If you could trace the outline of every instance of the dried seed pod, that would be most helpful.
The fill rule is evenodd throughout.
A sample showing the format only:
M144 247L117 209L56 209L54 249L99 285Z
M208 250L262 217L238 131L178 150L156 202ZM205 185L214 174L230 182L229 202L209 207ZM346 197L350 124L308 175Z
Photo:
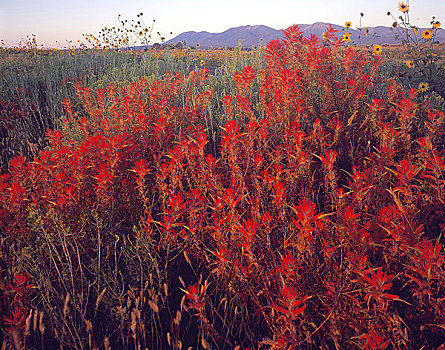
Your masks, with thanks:
M136 338L136 328L137 324L136 319L136 314L134 310L131 313L131 323L130 328L133 334L133 337Z
M96 306L95 304L96 311L98 307L100 302L104 295L106 291L106 288L103 289L103 290L98 296L96 300Z
M90 321L87 319L85 319L86 329L87 332L90 333L91 333L93 327L91 321Z
M185 295L184 295L181 300L180 307L181 313L184 309L184 304L186 297Z
M45 333L45 326L43 321L44 313L42 310L39 314L39 330L42 335Z
M109 338L107 337L105 337L104 342L104 349L107 350L111 350L110 341L109 343Z
M187 288L184 281L181 277L180 275L179 278L178 276L179 280L185 289L186 288Z
M207 339L202 338L201 340L201 344L204 349L211 349L211 348L210 344L205 340Z
M33 332L35 333L37 332L38 324L38 315L39 317L37 310L35 310L33 318Z
M189 264L191 267L192 265L192 264L190 260L186 251L184 249L183 253L184 257Z
M148 303L151 309L156 313L160 312L159 311L159 308L158 307L153 301L149 300L148 299Z
M181 320L181 312L178 310L177 309L175 320L174 318L174 323L177 325L179 325Z
M33 316L33 310L30 310L30 312L27 318L26 319L25 335L28 336L30 335L31 321L31 320Z
M24 349L23 343L21 337L19 333L15 328L12 332L12 336L15 349Z
M65 318L68 312L68 306L70 299L70 295L69 292L66 296L64 304L63 313L63 314Z

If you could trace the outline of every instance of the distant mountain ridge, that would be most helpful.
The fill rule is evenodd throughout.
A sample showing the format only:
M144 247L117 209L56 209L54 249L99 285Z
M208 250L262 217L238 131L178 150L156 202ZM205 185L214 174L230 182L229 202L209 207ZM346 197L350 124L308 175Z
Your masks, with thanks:
M268 41L284 37L283 32L264 25L245 25L247 26L234 27L220 33L212 33L205 31L198 32L192 31L185 32L180 34L174 38L166 41L166 44L176 44L180 42L185 42L186 46L195 47L199 42L200 48L237 47L240 42L243 48L250 48L259 44L261 39L264 46ZM365 35L365 27L361 30L349 28L347 32L351 34L351 42L358 44L368 45L377 44L396 44L400 43L395 36L396 31L389 27L379 26L374 27L368 27L369 35ZM312 24L298 24L306 37L312 34L322 37L322 33L330 26L337 30L337 35L340 36L345 33L346 27L322 22L317 22ZM445 30L439 29L436 34L435 40L441 42L445 42ZM422 32L428 28L418 28L417 38L422 39Z

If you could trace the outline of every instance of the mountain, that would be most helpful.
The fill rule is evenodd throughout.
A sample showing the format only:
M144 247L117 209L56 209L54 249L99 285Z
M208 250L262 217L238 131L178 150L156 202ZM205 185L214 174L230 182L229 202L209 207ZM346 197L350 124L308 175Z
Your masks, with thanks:
M247 48L258 45L261 38L264 45L271 40L283 37L283 32L264 25L247 25L238 27L231 28L221 33L212 33L205 31L198 32L192 31L185 32L166 42L166 44L176 44L184 41L187 47L195 47L199 42L200 48L236 47L240 42L242 47ZM400 43L396 38L397 29L381 26L368 27L369 34L365 36L365 27L361 30L349 28L347 32L351 34L351 43L367 45L380 44L396 44ZM323 32L331 25L335 29L339 31L335 34L339 36L345 33L346 27L322 22L318 22L311 24L298 24L306 37L313 33L321 38ZM439 29L436 34L435 40L441 42L445 42L445 30ZM417 38L421 41L423 32L426 28L419 28ZM410 34L414 36L414 31Z
M284 36L281 31L262 25L258 25L252 26L248 25L239 27L231 28L221 33L210 33L205 31L199 32L191 31L185 32L166 42L168 44L172 43L185 42L186 46L196 46L199 42L200 48L237 47L240 41L242 46L243 47L250 48L255 45L258 45L260 39L263 39L264 44L269 41Z

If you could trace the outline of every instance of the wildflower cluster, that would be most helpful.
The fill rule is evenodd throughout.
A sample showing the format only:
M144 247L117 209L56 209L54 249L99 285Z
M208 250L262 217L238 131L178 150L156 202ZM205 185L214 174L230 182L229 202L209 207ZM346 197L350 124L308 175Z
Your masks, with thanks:
M392 28L396 37L402 45L404 50L401 54L403 58L401 61L402 65L401 71L402 81L410 86L418 87L420 92L434 91L440 95L445 96L445 91L442 82L445 78L445 62L440 58L444 53L443 49L435 39L437 32L441 26L441 22L432 17L431 27L420 31L418 27L412 24L410 17L411 9L409 2L399 2L399 10L402 14L396 19L389 11L388 14L394 20Z
M273 349L294 349L305 347L349 349L436 348L443 337L445 270L442 236L445 213L445 157L443 143L444 114L418 98L419 89L403 89L393 77L384 81L378 73L383 60L377 45L371 55L344 45L345 39L329 26L322 41L314 35L306 37L297 25L284 30L284 38L270 41L264 49L265 66L246 65L235 70L220 95L206 67L188 72L169 72L150 81L141 79L120 87L113 83L94 89L81 81L73 82L74 98L65 98L61 129L47 130L48 147L38 152L31 162L19 155L10 161L8 173L0 176L0 210L1 256L9 259L13 268L1 271L2 290L14 293L0 295L3 311L13 298L23 311L11 307L2 322L7 346L21 348L46 342L67 348L174 348L196 347L225 349L269 347ZM31 326L32 315L42 315L45 332ZM202 51L189 49L188 54L199 55ZM409 14L408 5L400 10Z

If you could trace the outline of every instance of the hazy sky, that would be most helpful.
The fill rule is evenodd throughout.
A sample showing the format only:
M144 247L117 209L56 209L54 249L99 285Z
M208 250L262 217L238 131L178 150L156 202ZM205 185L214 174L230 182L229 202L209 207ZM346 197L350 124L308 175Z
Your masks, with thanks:
M354 28L359 26L360 11L365 14L362 20L362 26L391 25L393 20L385 14L390 10L397 18L400 13L397 8L400 1L388 0L228 0L156 0L0 0L0 37L7 46L17 46L20 40L31 34L36 34L37 42L48 47L62 47L66 45L66 40L82 40L82 33L90 33L97 35L104 26L110 27L118 25L118 14L121 14L123 19L138 20L136 15L142 11L144 21L148 26L155 18L154 32L159 32L169 39L186 31L199 31L220 32L235 26L263 24L276 29L283 29L293 24L302 24L320 21L343 25L347 21L351 21ZM410 0L411 23L420 27L429 27L433 15L445 25L445 0Z

